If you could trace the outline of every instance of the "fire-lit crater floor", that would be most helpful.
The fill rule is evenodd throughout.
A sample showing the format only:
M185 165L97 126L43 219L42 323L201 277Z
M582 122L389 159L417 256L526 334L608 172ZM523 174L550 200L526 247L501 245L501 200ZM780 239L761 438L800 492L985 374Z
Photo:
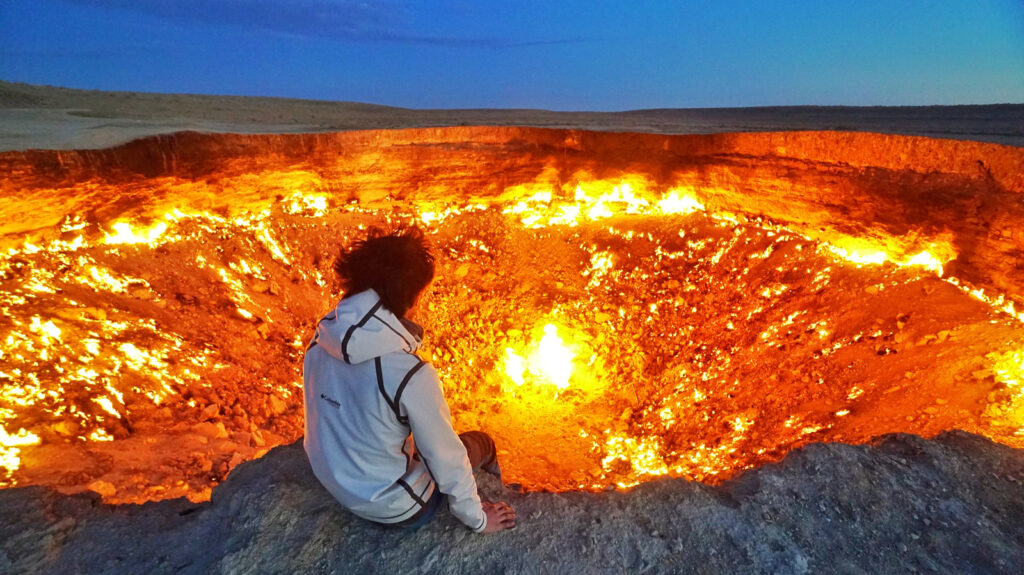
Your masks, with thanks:
M809 442L865 443L882 434L901 432L927 436L962 428L1014 447L1024 446L1024 318L997 285L971 282L950 272L967 268L957 233L929 223L907 233L864 227L862 236L796 208L790 221L764 210L727 209L715 189L677 177L675 184L644 171L530 168L530 175L492 189L430 190L419 195L384 192L371 181L327 177L309 164L261 165L259 154L228 159L203 175L175 175L176 151L160 158L154 175L102 174L66 179L29 165L44 177L26 187L20 174L4 186L5 209L36 207L22 222L8 223L0 257L0 384L0 481L4 486L49 485L69 494L91 489L113 504L178 498L203 501L232 468L302 434L301 361L313 323L339 296L331 269L333 254L371 227L416 224L427 230L438 256L438 277L414 317L428 330L422 354L438 368L458 430L485 429L497 439L505 479L531 491L598 491L626 488L667 476L716 484L745 469L776 461ZM474 147L448 145L443 159ZM433 170L419 151L415 170ZM838 210L856 224L853 205ZM388 167L356 162L373 174Z

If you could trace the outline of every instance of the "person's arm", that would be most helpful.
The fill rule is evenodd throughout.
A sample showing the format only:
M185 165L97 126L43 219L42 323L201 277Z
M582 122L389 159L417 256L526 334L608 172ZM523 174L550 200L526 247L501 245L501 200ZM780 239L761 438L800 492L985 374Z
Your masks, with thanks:
M400 399L402 413L407 415L417 449L426 462L440 490L449 496L449 507L454 515L476 532L484 531L487 526L487 516L481 502L465 447L453 429L449 407L443 395L438 377L433 367L427 364L409 382Z

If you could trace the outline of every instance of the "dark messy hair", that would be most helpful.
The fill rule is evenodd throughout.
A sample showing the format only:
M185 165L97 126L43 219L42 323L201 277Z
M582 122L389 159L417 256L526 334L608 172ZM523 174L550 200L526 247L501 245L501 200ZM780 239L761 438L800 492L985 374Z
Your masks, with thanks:
M366 238L357 241L346 249L342 249L334 264L334 269L340 278L346 297L372 288L380 296L383 306L400 318L414 305L420 292L430 284L435 274L434 258L430 250L429 242L421 230L414 227L400 227L387 231L377 228L371 228Z

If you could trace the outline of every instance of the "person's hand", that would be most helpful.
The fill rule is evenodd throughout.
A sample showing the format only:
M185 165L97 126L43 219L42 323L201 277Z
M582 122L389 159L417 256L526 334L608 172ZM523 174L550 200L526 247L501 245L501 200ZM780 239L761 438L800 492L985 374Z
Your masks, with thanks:
M507 504L503 502L492 503L488 502L483 502L482 504L487 520L483 533L492 533L508 529L516 528L516 518L515 511Z

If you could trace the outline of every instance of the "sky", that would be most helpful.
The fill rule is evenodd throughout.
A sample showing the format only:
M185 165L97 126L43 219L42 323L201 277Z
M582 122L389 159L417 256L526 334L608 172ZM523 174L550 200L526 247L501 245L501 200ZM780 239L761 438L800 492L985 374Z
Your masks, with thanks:
M434 0L387 1L311 0L0 0L0 80L89 89L202 94L267 96L352 101L416 108L530 108L610 111L653 108L731 107L770 105L906 105L1024 103L1024 0L844 0L772 1Z

